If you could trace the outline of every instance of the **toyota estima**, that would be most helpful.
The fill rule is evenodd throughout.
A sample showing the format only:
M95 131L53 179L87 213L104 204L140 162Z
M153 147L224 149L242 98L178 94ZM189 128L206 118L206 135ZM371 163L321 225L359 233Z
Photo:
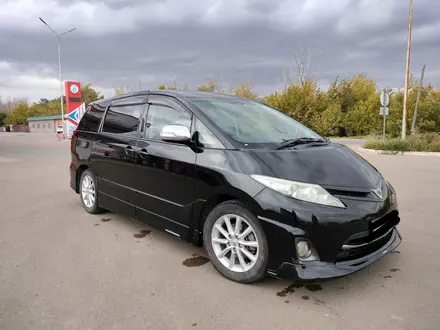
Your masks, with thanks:
M400 221L395 190L373 166L346 146L331 142L283 113L260 103L238 97L211 93L164 91L155 92L145 91L97 101L89 106L72 137L71 145L70 186L79 194L85 210L91 214L107 210L140 220L196 245L203 244L214 267L227 278L242 283L255 282L266 275L297 280L322 279L346 275L366 267L397 247L402 241L396 226Z

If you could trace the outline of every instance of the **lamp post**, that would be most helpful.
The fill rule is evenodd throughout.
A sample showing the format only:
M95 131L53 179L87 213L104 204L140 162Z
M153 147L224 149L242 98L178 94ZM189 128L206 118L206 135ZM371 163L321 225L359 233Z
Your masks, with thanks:
M71 29L68 31L59 34L53 29L40 17L39 16L40 21L48 27L55 35L57 39L58 51L58 66L59 70L60 90L60 98L61 112L62 118L63 136L65 136L65 125L64 115L63 94L62 76L61 69L61 36L62 36L71 32L75 30L76 28Z

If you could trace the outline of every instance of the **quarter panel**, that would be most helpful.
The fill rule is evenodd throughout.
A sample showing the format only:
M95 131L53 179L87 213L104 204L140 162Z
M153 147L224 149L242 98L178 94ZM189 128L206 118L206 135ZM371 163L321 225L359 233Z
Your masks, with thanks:
M253 199L264 187L250 177L250 174L275 175L272 171L251 152L236 150L212 149L198 149L195 171L195 197L196 205L193 218L191 222L191 226L197 233L202 230L204 220L203 218L206 205L208 201L215 199L220 196L230 196L247 204L248 208L257 214L259 206Z
M211 149L204 149L197 152L196 173L195 177L196 181L195 194L197 200L207 200L213 196L220 194L226 194L230 193L249 197L253 197L261 191L263 186L250 177L251 174L275 175L269 168L250 152L235 150Z

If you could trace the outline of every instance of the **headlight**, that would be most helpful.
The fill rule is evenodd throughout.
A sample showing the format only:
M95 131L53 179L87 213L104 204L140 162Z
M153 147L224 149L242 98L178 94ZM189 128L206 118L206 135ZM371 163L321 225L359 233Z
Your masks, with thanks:
M345 208L345 205L337 198L328 193L325 189L318 185L292 181L271 177L259 175L251 175L252 178L262 184L280 193L303 201L335 207Z

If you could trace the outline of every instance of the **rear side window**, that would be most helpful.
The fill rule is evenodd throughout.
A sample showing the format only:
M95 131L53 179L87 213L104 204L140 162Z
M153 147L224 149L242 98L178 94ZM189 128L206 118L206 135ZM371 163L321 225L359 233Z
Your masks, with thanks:
M78 126L78 130L85 131L93 132L97 132L101 122L102 118L109 103L108 101L104 102L98 103L91 105L89 105Z
M111 105L108 110L104 120L102 131L105 132L119 134L125 134L129 135L137 131L139 127L140 123L140 118L144 105L140 104L135 105L129 105L117 106Z

